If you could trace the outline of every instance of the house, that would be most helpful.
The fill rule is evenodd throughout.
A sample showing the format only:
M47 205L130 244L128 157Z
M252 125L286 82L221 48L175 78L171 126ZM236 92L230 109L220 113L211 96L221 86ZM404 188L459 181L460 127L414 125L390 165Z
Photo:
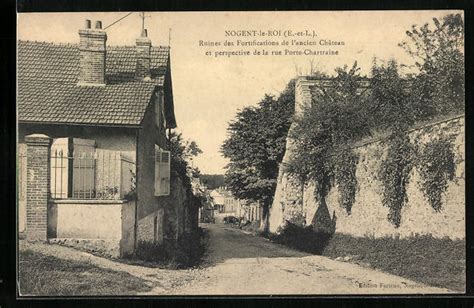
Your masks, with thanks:
M240 218L241 220L253 222L254 221L260 221L262 216L262 209L261 205L257 202L253 202L249 200L244 200L236 198L226 187L219 187L219 188L212 190L210 194L214 202L215 216L217 222L223 222L225 217L230 216L234 216Z
M232 193L230 191L226 191L224 195L224 213L231 213L231 215L240 217L241 207L241 200L234 197Z
M200 203L199 212L198 216L199 222L205 223L209 223L214 222L214 204L209 191L205 185L204 185L199 177L194 177L190 180L193 188L193 194L200 199Z
M241 206L242 200L235 198L230 190L227 189L227 187L219 187L211 192L211 195L217 208L220 213L224 213L228 215L236 216L240 217L241 211Z
M84 246L100 246L115 255L131 254L140 242L160 243L166 238L178 239L183 232L197 225L197 212L190 197L191 192L170 171L169 132L177 126L174 111L169 46L153 46L144 28L135 46L107 46L107 35L99 20L92 29L90 20L86 20L84 29L79 30L79 45L24 41L18 43L18 104L19 226L28 239L52 240L75 243L81 241Z
M210 195L213 201L214 205L214 209L219 213L223 213L225 210L225 199L227 192L224 187L219 187L219 188L211 190Z

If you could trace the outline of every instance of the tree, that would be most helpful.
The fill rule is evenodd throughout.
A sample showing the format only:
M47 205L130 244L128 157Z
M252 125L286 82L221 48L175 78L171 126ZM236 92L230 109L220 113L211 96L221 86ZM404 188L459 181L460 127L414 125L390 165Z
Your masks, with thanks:
M356 61L350 69L346 66L336 69L336 76L331 79L332 83L330 87L320 87L313 95L312 104L305 106L301 115L296 117L290 135L295 148L289 161L285 167L288 173L300 179L303 183L309 180L316 182L316 194L324 199L332 183L335 167L333 163L339 159L337 155L343 147L347 147L348 141L358 138L368 133L368 115L365 110L367 95L360 93L360 83L363 78L359 73L359 69Z
M413 96L420 100L420 106L424 107L422 111L421 117L431 117L437 114L443 114L463 111L465 99L464 95L465 83L464 77L465 71L463 48L464 48L464 23L461 14L450 14L443 17L440 22L437 18L433 18L433 26L427 23L420 27L413 24L411 31L406 31L407 39L399 44L408 54L414 58L416 68L420 71L414 80L412 88Z
M195 141L185 141L183 138L181 133L171 132L169 139L169 146L171 154L171 169L175 176L180 177L185 185L190 185L189 172L194 175L198 175L201 173L197 167L189 166L188 160L189 160L203 152L198 146Z
M286 139L294 109L294 92L295 80L292 80L278 98L267 94L259 103L257 107L247 107L237 113L236 119L230 123L227 130L228 136L222 145L221 150L225 157L229 158L230 162L226 167L226 182L231 191L237 198L250 200L261 204L263 209L262 229L266 229L268 224L268 209L272 202L276 186L279 168L285 152Z
M200 177L202 181L207 187L208 189L212 190L220 187L225 185L225 178L223 174L204 174L200 176Z
M361 111L367 114L367 122L371 129L378 129L396 131L402 131L413 125L416 120L421 116L423 107L420 104L419 97L410 94L410 84L414 82L413 79L402 79L399 73L399 64L393 59L389 60L386 65L377 65L375 58L371 69L370 90L370 94L366 102L367 105Z

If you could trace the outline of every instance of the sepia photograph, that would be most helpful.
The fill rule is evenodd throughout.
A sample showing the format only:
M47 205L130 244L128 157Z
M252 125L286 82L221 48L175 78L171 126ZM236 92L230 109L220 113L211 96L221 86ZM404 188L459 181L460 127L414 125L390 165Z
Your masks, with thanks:
M17 13L17 155L16 159L17 239L17 285L19 298L98 296L165 296L418 295L466 294L465 108L464 10L441 10L353 11L75 12Z

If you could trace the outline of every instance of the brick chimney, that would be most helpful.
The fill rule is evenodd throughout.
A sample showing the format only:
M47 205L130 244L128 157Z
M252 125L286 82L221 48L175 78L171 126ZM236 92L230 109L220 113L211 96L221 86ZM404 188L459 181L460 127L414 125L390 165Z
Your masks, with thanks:
M91 20L86 20L84 29L79 30L80 42L79 46L80 54L80 68L78 85L87 86L104 86L106 82L105 80L106 58L106 43L107 37L106 33L102 28L102 21L96 21L95 25L95 29L91 29Z
M142 29L141 37L136 40L136 54L137 60L136 64L135 77L136 80L151 80L151 40L147 36L147 29Z

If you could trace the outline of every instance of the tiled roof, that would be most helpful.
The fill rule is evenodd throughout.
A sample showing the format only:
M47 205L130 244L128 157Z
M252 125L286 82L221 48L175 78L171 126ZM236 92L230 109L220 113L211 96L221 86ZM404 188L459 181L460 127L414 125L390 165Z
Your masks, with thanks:
M88 87L78 86L74 83L61 84L53 81L41 82L33 82L29 80L23 83L20 78L18 90L18 113L19 121L55 123L115 125L140 125L156 85L151 82L130 82L108 85L104 87L96 86Z
M107 47L106 68L106 74L107 82L106 86L77 86L79 67L79 50L77 45L67 44L58 44L39 42L19 41L18 46L18 121L81 124L120 125L139 125L143 117L156 86L163 86L165 76L169 63L169 47L152 47L152 81L134 81L134 75L136 60L134 46Z

